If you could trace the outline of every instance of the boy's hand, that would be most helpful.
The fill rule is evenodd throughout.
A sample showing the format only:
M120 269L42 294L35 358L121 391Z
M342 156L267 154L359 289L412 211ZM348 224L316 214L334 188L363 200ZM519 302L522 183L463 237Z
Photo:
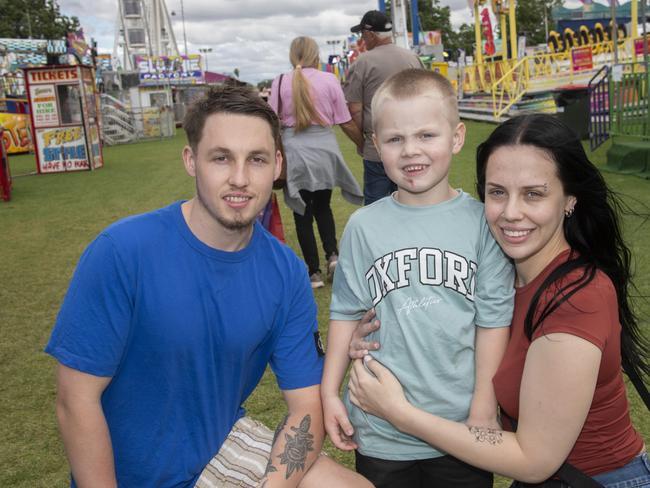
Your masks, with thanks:
M345 451L350 451L356 449L357 445L352 439L354 430L349 420L345 406L338 396L330 396L323 399L324 423L326 431L334 445L339 449Z
M362 359L372 351L378 350L380 347L379 341L367 342L364 340L366 336L380 328L380 321L375 318L375 310L371 309L364 315L355 328L350 342L348 354L351 359Z

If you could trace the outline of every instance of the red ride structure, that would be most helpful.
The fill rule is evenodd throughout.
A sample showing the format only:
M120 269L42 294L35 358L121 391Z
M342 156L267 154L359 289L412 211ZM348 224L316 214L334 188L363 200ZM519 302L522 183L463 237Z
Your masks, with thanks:
M12 184L8 161L7 150L3 141L2 135L3 131L2 127L0 127L0 198L5 201L9 201L11 198L11 186Z

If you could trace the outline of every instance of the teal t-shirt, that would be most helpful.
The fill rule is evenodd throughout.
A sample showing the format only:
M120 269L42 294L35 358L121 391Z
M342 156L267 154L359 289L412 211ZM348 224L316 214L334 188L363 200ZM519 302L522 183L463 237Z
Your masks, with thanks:
M484 217L483 205L460 190L453 199L432 206L416 207L401 205L391 195L359 210L351 216L341 239L339 260L334 279L330 318L334 320L359 320L370 307L375 307L381 328L371 336L382 344L373 356L392 371L400 381L410 402L422 409L450 420L464 421L468 416L475 380L475 327L503 327L511 324L514 292L514 269L493 238ZM365 413L349 402L346 389L344 398L361 455L393 460L424 459L444 455L421 440L400 432L384 420Z

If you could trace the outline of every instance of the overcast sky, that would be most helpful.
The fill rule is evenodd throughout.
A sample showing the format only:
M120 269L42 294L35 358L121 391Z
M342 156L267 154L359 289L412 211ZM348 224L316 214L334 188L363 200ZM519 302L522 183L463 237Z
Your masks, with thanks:
M295 36L308 35L316 39L321 47L321 59L325 60L332 51L326 40L344 40L350 32L348 28L358 23L364 12L377 8L378 2L374 0L183 0L188 54L199 54L198 48L212 48L208 61L209 70L224 73L232 73L235 68L239 69L241 79L254 83L264 79L271 78L290 68L288 57L288 45ZM113 48L117 15L117 0L101 0L93 3L90 9L86 0L58 0L63 15L78 16L88 41L91 36L97 41L100 52L112 53ZM456 26L472 20L467 0L441 0L441 4L450 6L452 24ZM180 0L166 0L168 11L178 14L172 17L172 23L180 53L184 51Z

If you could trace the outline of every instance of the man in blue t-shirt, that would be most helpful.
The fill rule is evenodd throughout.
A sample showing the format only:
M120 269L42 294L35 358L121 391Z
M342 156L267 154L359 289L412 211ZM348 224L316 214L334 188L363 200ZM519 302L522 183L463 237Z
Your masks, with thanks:
M182 154L186 172L196 180L195 197L143 215L126 218L105 229L86 249L79 262L45 351L57 359L57 416L75 487L172 487L249 486L288 487L316 485L319 480L335 479L352 486L368 486L359 476L318 455L324 435L319 390L322 361L315 306L306 270L295 254L256 223L256 216L269 200L273 181L280 175L279 124L273 110L255 94L244 88L225 87L211 92L190 108L183 124L189 141ZM289 410L274 434L245 416L241 406L258 383L268 363L273 369Z

